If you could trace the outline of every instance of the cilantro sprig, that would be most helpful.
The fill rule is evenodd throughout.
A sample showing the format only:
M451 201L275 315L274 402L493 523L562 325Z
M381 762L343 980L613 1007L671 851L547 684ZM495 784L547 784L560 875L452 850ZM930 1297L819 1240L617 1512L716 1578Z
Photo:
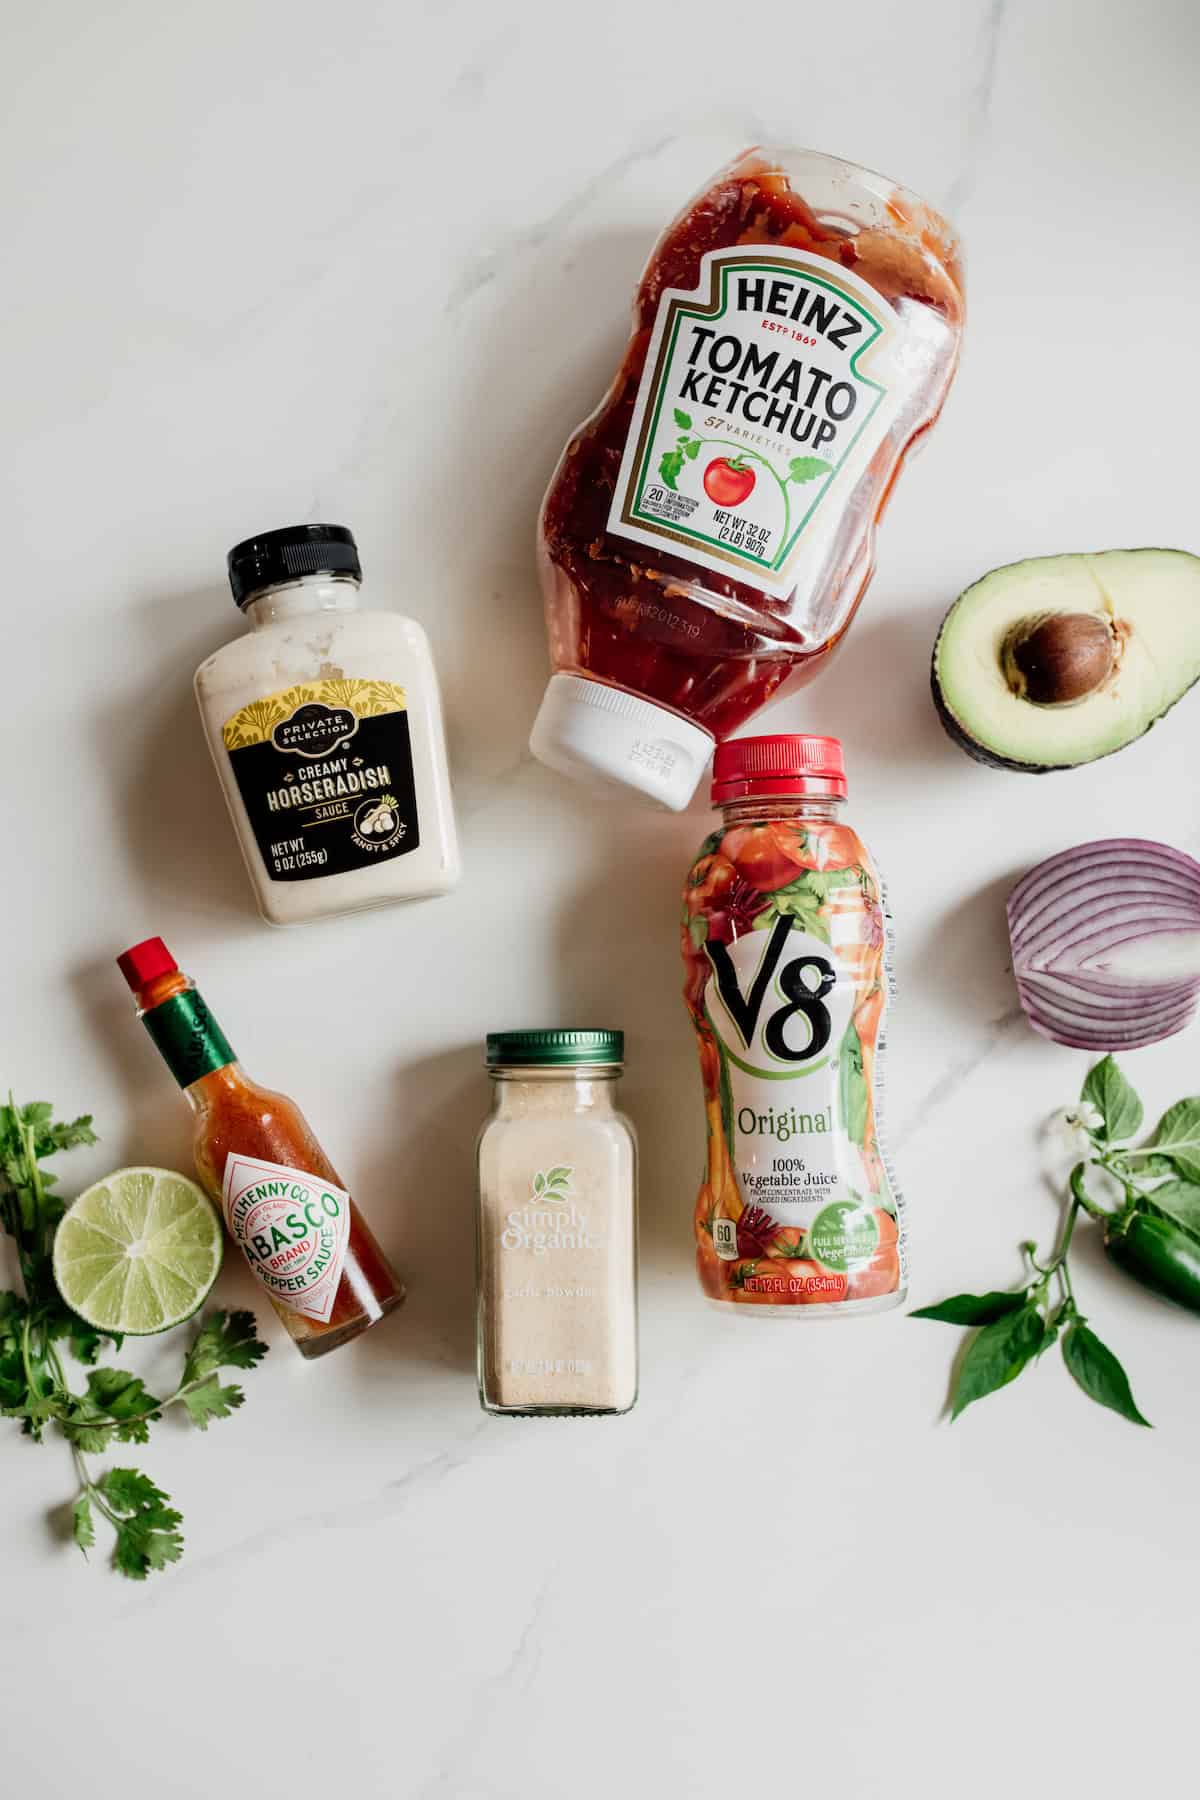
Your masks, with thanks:
M51 1104L39 1102L18 1106L9 1094L8 1104L0 1104L0 1224L14 1241L23 1292L0 1291L0 1415L20 1421L24 1435L39 1444L50 1426L69 1444L79 1485L73 1508L74 1538L84 1555L95 1546L97 1516L114 1532L112 1562L124 1576L139 1580L178 1561L183 1552L182 1518L166 1494L139 1470L116 1466L94 1475L87 1460L121 1444L146 1444L152 1426L177 1405L200 1430L230 1415L244 1403L242 1389L219 1379L222 1369L251 1370L266 1353L251 1312L214 1311L201 1324L188 1349L178 1385L162 1398L151 1393L139 1376L98 1361L106 1340L119 1350L121 1338L95 1330L63 1303L52 1275L53 1235L66 1208L53 1190L58 1179L44 1164L51 1155L96 1141L90 1114L67 1122L55 1121ZM62 1352L65 1347L88 1370L82 1392L71 1387Z

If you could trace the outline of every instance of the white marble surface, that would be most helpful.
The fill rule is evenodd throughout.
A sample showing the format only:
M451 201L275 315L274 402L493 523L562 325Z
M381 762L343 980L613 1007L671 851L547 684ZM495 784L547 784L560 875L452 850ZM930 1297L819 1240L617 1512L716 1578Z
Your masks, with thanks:
M574 789L530 762L523 744L546 668L531 541L535 507L566 432L594 402L622 343L630 289L659 224L725 156L755 138L814 144L883 168L954 211L967 238L971 309L964 369L937 435L904 479L882 535L876 585L835 669L770 721L844 736L856 818L891 875L901 940L891 1119L914 1229L915 1299L1014 1276L1016 1241L1053 1225L1033 1126L1076 1089L1086 1059L1034 1039L1015 1010L999 903L1014 874L1062 844L1126 829L1200 851L1194 774L1200 699L1112 762L1044 782L977 769L942 738L925 679L934 627L950 597L990 565L1046 550L1195 542L1197 14L1181 0L1124 6L967 0L853 6L431 3L66 4L5 14L3 435L4 1083L95 1114L104 1142L66 1165L75 1184L124 1160L187 1162L186 1112L129 1010L112 954L160 931L197 978L254 1072L300 1097L412 1285L408 1309L351 1352L306 1368L279 1334L242 1414L203 1437L167 1423L142 1458L187 1512L187 1560L141 1590L79 1560L52 1529L71 1480L66 1452L0 1435L0 1792L30 1796L397 1796L461 1800L819 1791L840 1796L1143 1792L1189 1779L1181 1731L1195 1701L1196 1334L1083 1258L1086 1305L1133 1372L1153 1435L1089 1407L1052 1361L951 1428L938 1422L953 1334L892 1315L840 1331L771 1330L713 1318L693 1292L689 1225L703 1126L674 948L677 884L707 816L671 820ZM444 679L469 878L453 898L287 936L257 924L192 709L192 667L237 628L221 565L235 538L306 515L346 520L359 536L371 586L425 621ZM488 1025L603 1017L630 1033L628 1100L644 1141L643 1400L623 1422L486 1422L470 1369L472 1135L487 1103L479 1040ZM1198 1086L1195 1033L1130 1059L1152 1108ZM248 1304L250 1283L230 1267L222 1292Z

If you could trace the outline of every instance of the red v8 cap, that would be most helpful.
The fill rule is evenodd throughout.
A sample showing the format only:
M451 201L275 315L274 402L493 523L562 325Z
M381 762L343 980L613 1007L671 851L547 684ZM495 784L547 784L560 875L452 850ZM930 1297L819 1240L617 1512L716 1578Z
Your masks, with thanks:
M847 787L841 742L833 737L798 734L734 738L719 744L714 755L712 801L717 806L742 798L800 796L845 798Z

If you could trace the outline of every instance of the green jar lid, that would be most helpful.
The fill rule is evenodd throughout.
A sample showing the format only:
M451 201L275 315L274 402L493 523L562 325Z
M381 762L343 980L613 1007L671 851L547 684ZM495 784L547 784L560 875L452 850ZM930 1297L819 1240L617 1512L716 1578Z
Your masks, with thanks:
M495 1032L487 1035L487 1061L490 1066L555 1066L621 1064L624 1059L624 1033L618 1030L545 1028Z

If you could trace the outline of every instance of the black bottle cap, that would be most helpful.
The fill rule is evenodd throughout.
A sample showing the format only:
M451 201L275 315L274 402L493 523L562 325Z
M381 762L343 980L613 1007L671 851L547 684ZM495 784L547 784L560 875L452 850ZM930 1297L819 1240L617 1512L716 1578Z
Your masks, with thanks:
M241 608L258 593L267 588L315 574L340 574L361 580L361 566L353 534L346 527L330 524L303 524L274 530L240 542L229 551L227 559L228 575L235 603Z

